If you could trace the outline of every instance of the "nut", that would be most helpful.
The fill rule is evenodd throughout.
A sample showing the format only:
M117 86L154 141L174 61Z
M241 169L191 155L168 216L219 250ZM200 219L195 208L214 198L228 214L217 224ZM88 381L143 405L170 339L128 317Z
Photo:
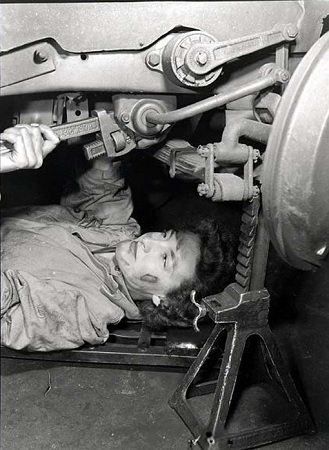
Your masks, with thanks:
M278 77L280 81L285 82L289 81L290 75L288 71L283 69L282 69L278 71Z
M200 183L197 188L197 193L198 191L199 196L207 196L208 192L209 194L210 189L209 185L204 183Z
M120 117L122 122L125 123L129 123L130 119L130 117L128 113L127 112L123 112Z
M152 67L155 67L159 65L160 63L160 55L156 52L152 52L148 54L147 59L147 64Z
M204 52L200 52L196 55L195 60L199 65L204 66L208 61L208 57L207 53Z
M253 149L253 161L256 162L257 162L260 157L260 151L257 149Z
M289 24L286 28L286 30L285 30L289 38L295 38L298 34L299 31L297 26L293 24Z
M209 148L206 146L199 145L197 148L197 152L199 155L200 156L205 158L208 157L209 153Z

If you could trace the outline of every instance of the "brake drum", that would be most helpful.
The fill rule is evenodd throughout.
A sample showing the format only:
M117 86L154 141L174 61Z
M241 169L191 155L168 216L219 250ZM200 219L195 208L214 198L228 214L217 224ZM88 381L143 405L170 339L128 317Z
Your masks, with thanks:
M329 253L329 31L317 41L298 65L283 95L273 123L266 151L262 177L263 209L265 221L271 240L281 257L294 267L304 270L309 270L320 265Z

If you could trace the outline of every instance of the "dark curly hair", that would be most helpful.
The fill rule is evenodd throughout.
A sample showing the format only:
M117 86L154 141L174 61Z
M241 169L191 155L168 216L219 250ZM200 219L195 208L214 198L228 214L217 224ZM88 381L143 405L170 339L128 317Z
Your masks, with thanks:
M214 219L204 219L199 224L182 228L180 231L192 232L198 236L200 240L200 256L193 279L183 282L179 288L168 293L166 297L166 301L162 301L157 307L152 302L146 301L140 305L140 310L145 324L150 328L156 330L160 330L169 326L187 327L191 326L197 311L196 307L190 302L190 294L193 289L197 290L197 295L201 298L222 291L233 279L235 264L235 248L233 236L229 232L222 229Z

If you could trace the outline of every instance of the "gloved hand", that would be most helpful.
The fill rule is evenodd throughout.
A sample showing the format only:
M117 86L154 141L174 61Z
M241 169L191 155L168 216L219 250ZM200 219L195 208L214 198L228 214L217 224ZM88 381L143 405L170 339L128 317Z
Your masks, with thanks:
M0 139L9 143L10 152L0 152L0 171L1 173L30 168L35 169L41 167L44 158L57 146L60 141L56 134L47 125L37 124L26 125L21 124L8 128L0 135Z

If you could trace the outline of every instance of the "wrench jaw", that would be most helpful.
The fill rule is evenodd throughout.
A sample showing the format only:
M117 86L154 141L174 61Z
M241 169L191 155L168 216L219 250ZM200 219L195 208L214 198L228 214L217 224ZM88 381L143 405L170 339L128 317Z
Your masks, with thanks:
M111 158L122 156L128 153L137 146L134 138L126 133L117 122L115 118L114 112L107 112L104 110L92 110L92 116L98 118L100 135L101 139L95 141L90 144L85 145L84 149L87 159L94 159L94 158L102 155L106 155Z
M110 152L108 153L105 147L102 139L96 139L96 140L86 144L83 147L84 153L87 160L92 160L98 157L103 156L107 156L110 158L114 158L126 155L127 154L136 147L135 140L128 135L125 135L126 142L125 147L119 150L115 140L113 139L114 144L113 145Z

